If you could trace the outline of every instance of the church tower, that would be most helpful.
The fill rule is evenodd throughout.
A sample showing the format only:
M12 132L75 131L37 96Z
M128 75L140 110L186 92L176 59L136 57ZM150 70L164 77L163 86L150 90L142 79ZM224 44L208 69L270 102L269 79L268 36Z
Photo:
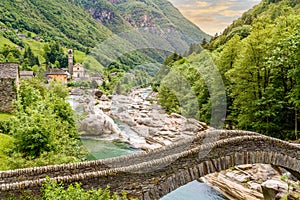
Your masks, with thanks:
M68 49L68 64L69 72L72 77L73 74L73 50L72 49Z

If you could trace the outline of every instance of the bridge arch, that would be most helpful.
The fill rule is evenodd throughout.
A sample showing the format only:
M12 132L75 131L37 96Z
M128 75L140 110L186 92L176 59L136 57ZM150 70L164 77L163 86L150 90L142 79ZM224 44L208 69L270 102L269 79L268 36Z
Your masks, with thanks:
M202 144L203 136L199 136L193 141L183 141L179 143L146 153L140 153L118 158L66 165L62 165L28 169L0 172L0 198L5 197L13 193L18 194L23 190L30 190L36 193L45 180L45 176L49 174L52 179L65 182L67 185L76 182L81 182L85 188L95 188L111 186L112 190L117 191L126 190L132 197L136 197L140 199L158 199L178 188L205 175L227 169L234 166L245 164L253 164L257 163L270 164L286 168L300 173L300 147L293 144L276 139L249 132L237 131L208 132L213 138L213 134L220 134L220 140L210 143ZM201 155L202 152L208 152L205 156ZM187 149L185 143L191 143Z
M161 178L154 185L148 189L144 190L142 199L158 199L186 184L206 175L224 170L230 169L232 167L247 164L269 164L285 168L299 173L300 169L300 157L299 152L300 148L290 144L278 140L274 140L270 138L258 136L253 137L241 137L225 140L227 141L218 141L213 148L212 152L203 160L198 160L197 159L197 153L204 149L209 147L211 144L194 149L184 153L178 158L182 162L190 163L174 170L172 174ZM252 143L261 146L256 148L246 148L244 149L240 147L231 152L224 150L224 146L232 147L238 143L243 143L242 146L246 146ZM198 161L193 162L192 158ZM224 153L219 152L223 149Z

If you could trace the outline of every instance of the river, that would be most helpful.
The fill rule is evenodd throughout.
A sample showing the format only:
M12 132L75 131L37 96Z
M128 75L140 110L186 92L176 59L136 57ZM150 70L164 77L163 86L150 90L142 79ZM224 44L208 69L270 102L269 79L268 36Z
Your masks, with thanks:
M109 158L134 153L140 150L132 148L127 144L113 141L108 141L101 139L93 138L95 139L89 138L82 138L82 143L90 153L89 159L91 160ZM215 189L204 183L201 183L197 181L194 181L176 190L162 198L162 200L225 200L226 198L224 197L217 191Z
M82 137L81 140L83 145L89 153L88 159L93 160L109 158L135 153L141 151L141 150L131 147L130 144L118 142L113 138L91 137ZM222 200L226 199L217 191L215 189L204 183L201 183L197 181L194 181L176 190L162 198L162 200ZM136 135L127 125L117 120L114 120L123 133L130 137L133 140L141 140L140 136ZM74 109L76 103L76 99L78 99L78 96L70 96L69 102ZM79 106L75 109L78 113L82 113L81 106Z

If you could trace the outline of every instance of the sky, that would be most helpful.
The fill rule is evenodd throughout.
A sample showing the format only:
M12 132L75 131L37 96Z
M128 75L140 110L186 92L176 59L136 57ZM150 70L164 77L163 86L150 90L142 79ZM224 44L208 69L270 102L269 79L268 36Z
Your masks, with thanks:
M179 9L184 16L197 25L205 32L211 35L214 35L221 32L228 26L236 19L240 17L243 13L251 8L262 0L168 0L175 6Z

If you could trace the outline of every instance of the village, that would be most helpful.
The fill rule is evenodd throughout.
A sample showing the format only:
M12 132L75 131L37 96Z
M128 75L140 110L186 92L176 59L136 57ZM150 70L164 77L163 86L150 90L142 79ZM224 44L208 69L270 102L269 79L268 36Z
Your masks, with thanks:
M38 75L33 72L35 71L30 71L20 70L18 63L11 63L7 62L5 63L0 63L0 113L8 113L12 112L13 108L12 104L13 100L17 98L17 91L19 87L22 80L28 80ZM85 81L92 82L96 83L98 87L102 85L103 81L108 81L106 77L106 80L103 75L99 73L93 74L92 75L86 71L81 63L73 64L74 57L72 49L68 49L68 67L59 69L60 68L51 68L46 71L43 75L47 83L54 81L59 82L63 84L67 84L68 82Z

